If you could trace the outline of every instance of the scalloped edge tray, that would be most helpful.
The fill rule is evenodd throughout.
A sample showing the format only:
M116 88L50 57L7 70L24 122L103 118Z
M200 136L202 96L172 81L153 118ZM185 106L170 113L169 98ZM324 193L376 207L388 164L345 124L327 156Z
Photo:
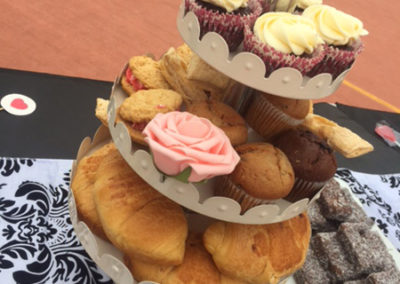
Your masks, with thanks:
M219 71L231 78L249 87L272 94L284 97L296 99L320 99L331 95L340 85L351 68L347 69L332 82L332 76L328 73L319 74L311 78L304 76L296 69L287 67L276 70L267 78L265 76L265 66L263 61L257 56L249 52L238 52L230 53L227 45L224 39L218 34L214 32L207 32L200 41L200 26L197 18L193 12L184 13L184 0L180 6L177 18L177 28L182 38L189 47L207 63Z
M261 205L251 208L242 215L240 214L241 208L239 204L234 200L226 197L214 196L212 186L216 179L211 179L206 183L198 185L183 183L173 178L167 177L158 171L155 166L149 152L138 148L131 140L129 133L125 125L121 122L115 123L117 110L120 105L127 96L119 84L120 75L114 83L112 90L108 111L108 124L112 139L122 156L135 172L154 188L162 194L180 205L200 214L223 221L247 224L264 224L281 222L291 218L305 211L309 206L313 202L319 197L321 191L315 195L311 201L308 199L303 199L294 203L289 202L283 199L276 200L273 204Z
M80 242L93 261L117 284L159 284L152 281L145 281L137 282L130 271L124 263L122 252L110 243L95 235L84 222L80 220L77 212L77 208L72 190L69 190L68 205L71 221L75 232ZM73 163L71 173L71 185L73 180L78 162L84 157L91 154L95 150L111 141L110 133L106 127L102 125L97 130L93 138L93 140L89 137L84 138L81 143L78 151L76 159ZM187 213L188 225L190 231L194 231L203 232L215 220L195 213ZM281 284L296 284L291 276L279 282Z

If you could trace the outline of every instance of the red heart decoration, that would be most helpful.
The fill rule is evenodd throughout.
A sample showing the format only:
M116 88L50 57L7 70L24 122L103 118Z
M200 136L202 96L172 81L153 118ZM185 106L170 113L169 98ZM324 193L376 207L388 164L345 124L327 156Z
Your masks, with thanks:
M28 106L22 99L18 98L12 101L10 105L16 109L23 110L28 108Z

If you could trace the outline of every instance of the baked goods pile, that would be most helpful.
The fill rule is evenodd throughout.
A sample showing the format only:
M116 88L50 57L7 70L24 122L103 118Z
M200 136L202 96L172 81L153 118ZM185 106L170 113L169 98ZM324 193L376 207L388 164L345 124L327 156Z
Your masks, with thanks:
M123 253L126 264L137 281L149 280L161 283L275 283L291 274L302 266L307 253L311 232L310 222L306 214L302 214L289 220L280 223L263 225L247 225L213 221L204 232L189 231L187 218L180 206L162 195L148 184L133 171L112 143L102 146L89 155L80 160L71 186L80 218L84 221L93 232L105 240L110 242Z
M264 91L255 91L240 84L208 64L187 45L170 47L159 60L149 56L133 56L117 80L118 102L111 100L98 99L95 115L107 127L123 126L130 137L120 136L111 143L100 147L79 161L71 187L75 198L79 216L96 235L109 242L123 254L125 263L137 281L148 280L160 283L277 283L291 275L302 267L307 256L311 235L311 227L308 214L298 212L290 217L264 219L255 225L209 220L204 230L189 229L193 212L184 210L176 199L165 197L156 185L163 182L170 186L169 190L184 193L185 189L180 184L203 184L211 179L212 196L209 200L217 196L227 197L237 202L241 215L250 215L265 204L281 204L274 207L280 210L295 202L304 210L323 187L330 183L337 168L334 151L352 159L372 151L374 147L356 134L323 117L313 114L312 100L295 96L279 97ZM230 51L246 50L258 55L265 63L267 76L277 69L288 66L298 69L304 76L327 72L335 77L350 66L361 49L359 37L366 34L360 21L324 5L314 5L317 9L301 4L285 8L284 1L245 0L241 1L184 0L185 13L193 12L199 20L202 37L210 31L216 32L224 38ZM132 154L139 149L151 152L151 159L162 180L152 183L133 168L131 156L119 148L117 141L125 138L130 142ZM341 213L336 207L323 213L318 220L338 227L337 219L343 223L338 231L354 218L362 218L362 209L348 209ZM328 40L319 33L329 30L331 16L336 19L333 25L346 27L345 35L349 41ZM321 208L336 199L342 198L323 191L319 203ZM296 275L308 280L305 268ZM252 217L264 217L271 211L264 211ZM310 213L315 227L315 205ZM223 212L227 209L224 204L217 209ZM324 261L323 271L328 271ZM143 168L150 167L144 161ZM274 11L287 8L285 12Z

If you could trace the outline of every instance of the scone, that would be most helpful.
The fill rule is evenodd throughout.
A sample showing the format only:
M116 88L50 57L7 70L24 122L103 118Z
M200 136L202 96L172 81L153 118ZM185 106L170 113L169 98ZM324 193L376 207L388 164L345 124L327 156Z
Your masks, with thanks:
M93 233L107 240L107 238L104 232L99 218L97 213L93 194L97 171L100 164L106 155L108 155L111 151L115 151L116 149L113 143L104 145L89 156L87 156L81 159L76 169L76 172L72 180L71 188L73 192L78 213L81 220L87 224L87 225Z
M116 148L104 158L97 170L94 194L96 209L108 239L120 250L131 257L144 261L148 261L165 265L179 265L183 260L187 230L187 222L181 207L156 191L135 173L125 161Z
M311 235L311 228L309 220L306 214L300 214L300 215L284 222L264 225L248 225L233 223L217 222L211 225L205 232L203 238L204 244L208 252L211 254L216 265L221 272L235 279L239 279L248 283L259 284L274 284L293 273L302 266L305 260Z
M187 111L197 116L206 118L210 120L214 125L222 129L229 138L233 146L243 144L247 142L248 134L246 123L242 117L232 108L224 103L213 100L206 100L208 101L197 102L192 104L187 107Z
M222 275L215 265L209 253L205 249L202 243L202 234L191 233L187 239L184 259L181 265L177 266L165 266L139 261L135 259L125 257L125 261L136 281L153 281L162 284L185 284L189 283L194 284L236 284L245 283L238 280L236 281Z
M182 98L180 94L172 90L160 89L154 89L150 90L141 90L136 92L134 96L131 96L124 100L118 111L119 120L120 118L126 125L133 141L145 145L144 138L142 132L147 124L156 114L179 110L182 103Z
M147 56L135 56L129 59L129 64L124 74L121 79L121 86L129 95L143 89L170 89L169 85L164 78L160 71L159 62Z
M241 205L242 213L257 205L269 203L274 200L286 197L290 192L295 181L293 169L286 155L279 149L268 143L260 143L251 143L240 145L235 148L240 157L240 161L231 174L220 177L216 186L216 195L229 197L237 201Z

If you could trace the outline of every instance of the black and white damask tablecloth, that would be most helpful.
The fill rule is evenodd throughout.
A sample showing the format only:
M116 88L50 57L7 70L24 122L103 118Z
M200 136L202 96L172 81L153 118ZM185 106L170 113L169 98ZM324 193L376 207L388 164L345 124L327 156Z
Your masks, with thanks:
M109 277L101 271L86 253L76 237L70 220L68 206L68 197L72 160L22 159L0 158L0 283L112 283Z
M90 258L80 244L75 234L69 217L68 204L68 197L72 160L25 159L13 158L0 158L0 283L112 283L109 277L102 272ZM378 226L398 250L400 249L400 174L384 175L371 175L355 172L345 169L340 169L335 176L346 182L352 191L361 201L367 214L374 219Z

